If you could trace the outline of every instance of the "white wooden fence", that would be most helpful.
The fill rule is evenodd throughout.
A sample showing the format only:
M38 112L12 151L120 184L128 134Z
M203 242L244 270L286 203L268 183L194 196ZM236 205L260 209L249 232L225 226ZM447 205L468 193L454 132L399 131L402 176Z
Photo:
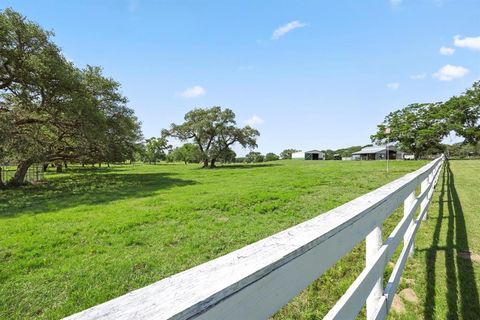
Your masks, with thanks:
M265 319L272 315L310 284L361 241L366 238L366 267L324 319L354 319L366 302L368 319L384 319L389 310L401 276L402 271L408 257L413 252L415 235L422 220L426 218L429 204L444 161L443 156L421 168L369 193L319 216L228 254L112 300L71 316L66 319ZM384 243L382 239L383 221L404 202L404 216ZM385 266L403 239L403 248L385 288L383 286L383 277ZM421 193L415 196L417 185L421 185ZM415 215L419 206L420 214Z

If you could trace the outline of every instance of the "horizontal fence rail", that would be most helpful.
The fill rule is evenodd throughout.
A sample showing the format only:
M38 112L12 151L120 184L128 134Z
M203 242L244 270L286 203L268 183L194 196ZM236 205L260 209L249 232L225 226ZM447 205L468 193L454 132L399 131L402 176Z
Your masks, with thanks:
M119 297L66 318L70 320L82 319L265 319L272 315L316 279L360 242L366 238L366 267L324 319L354 319L366 303L367 319L385 319L398 286L403 268L407 259L413 252L415 236L420 224L426 217L436 183L444 162L444 155L418 170L321 215L233 252ZM404 216L386 240L382 241L382 224L401 204L404 204ZM402 241L403 248L385 288L383 286L383 276L385 267ZM419 185L421 190L417 197L416 190Z

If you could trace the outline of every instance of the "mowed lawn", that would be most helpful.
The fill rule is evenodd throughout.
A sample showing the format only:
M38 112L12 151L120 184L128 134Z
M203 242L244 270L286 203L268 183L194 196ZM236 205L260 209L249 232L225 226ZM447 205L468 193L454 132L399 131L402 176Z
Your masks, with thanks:
M48 173L46 184L11 190L0 190L0 319L31 318L59 318L85 309L242 247L340 205L420 167L427 162L418 161L392 161L390 174L386 173L385 162L365 161L361 162L341 161L279 161L260 165L236 165L204 170L195 165L176 164L116 166L109 168L94 169L70 168L63 174ZM362 254L363 246L358 246L354 251L275 317L284 319L309 318L313 319L321 317L348 286L364 265ZM468 170L462 175L455 176L456 188L470 192L463 197L478 197L478 192L466 186L460 189L462 183L476 184L478 190L477 174ZM441 233L446 231L448 207L445 202ZM419 244L432 242L426 233ZM421 278L423 260L419 259L418 273ZM429 227L436 224L433 215L428 221ZM478 251L478 220L475 246ZM436 256L437 262L442 264L440 251ZM434 292L446 281L439 280ZM471 236L470 249L474 248Z
M428 219L422 223L416 238L416 250L415 254L406 267L404 277L415 281L410 286L419 298L418 303L406 303L406 313L393 317L400 319L467 319L475 320L480 319L480 300L479 296L480 284L480 161L467 160L461 161L451 160L445 167L434 194L434 201L429 211Z

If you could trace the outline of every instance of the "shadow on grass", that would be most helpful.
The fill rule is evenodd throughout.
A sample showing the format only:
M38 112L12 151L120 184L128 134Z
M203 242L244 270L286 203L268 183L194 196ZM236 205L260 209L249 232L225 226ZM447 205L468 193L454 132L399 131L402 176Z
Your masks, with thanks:
M175 178L173 173L150 173L128 174L115 173L115 169L88 169L69 170L67 174L58 176L41 185L26 186L21 188L8 189L0 191L0 218L14 217L23 214L34 214L54 211L84 205L94 205L123 199L145 197L158 191L175 187L195 184L195 181Z
M455 185L453 173L450 168L449 162L447 162L443 172L443 179L439 197L439 212L435 227L432 244L427 250L426 259L426 274L427 292L424 308L424 319L430 320L438 317L440 315L435 315L435 288L436 284L435 279L435 265L438 251L443 250L445 254L447 297L448 313L446 319L477 319L480 314L480 306L479 295L474 272L472 261L468 259L463 259L458 254L462 252L469 252L468 236L465 223L464 212ZM446 247L439 247L440 232L445 214L447 219ZM460 301L460 311L458 307Z
M232 169L247 169L258 168L271 167L282 166L279 164L228 164L224 165L219 165L212 169L213 170ZM199 169L205 170L205 168L203 168L199 167Z

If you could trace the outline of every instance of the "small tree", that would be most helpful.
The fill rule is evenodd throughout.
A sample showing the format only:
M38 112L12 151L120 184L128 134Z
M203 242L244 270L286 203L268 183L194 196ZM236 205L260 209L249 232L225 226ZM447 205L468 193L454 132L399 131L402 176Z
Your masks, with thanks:
M257 163L264 162L265 158L260 152L256 152L252 151L245 156L247 162L250 163Z
M156 164L157 161L165 160L166 155L165 151L172 148L170 144L169 146L167 138L162 136L158 138L153 137L146 140L145 144L144 155L144 161Z
M228 148L229 149L226 149L221 153L218 155L218 161L219 161L223 164L227 163L231 163L235 162L236 158L236 154L232 149Z
M187 143L179 147L175 148L172 152L172 156L174 161L181 161L185 163L185 164L192 163L197 163L201 161L201 154L199 148L195 145L191 143Z
M298 152L301 150L293 149L284 149L280 154L280 158L285 160L286 159L291 159L292 157L292 153Z
M266 162L270 161L274 161L279 160L279 156L274 153L267 153L265 156L265 160Z

